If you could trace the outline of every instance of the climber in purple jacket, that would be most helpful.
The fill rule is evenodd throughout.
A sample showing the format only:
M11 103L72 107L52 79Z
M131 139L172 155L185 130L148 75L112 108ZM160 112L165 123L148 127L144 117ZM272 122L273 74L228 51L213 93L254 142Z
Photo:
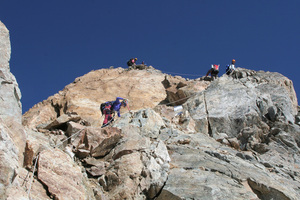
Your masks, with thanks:
M125 107L129 105L128 104L127 100L121 97L117 97L116 99L112 104L112 111L116 111L118 115L119 118L120 116L120 112L121 106ZM124 100L122 101L120 103L120 100Z
M127 99L121 98L122 97L117 97L115 101L109 101L101 104L100 109L103 116L103 114L105 115L105 119L104 119L102 127L104 127L111 123L110 122L114 121L114 117L112 117L112 113L113 115L116 111L118 115L119 118L120 116L120 110L122 106L124 107L128 106L127 107L129 111L129 107ZM120 101L121 100L123 101Z

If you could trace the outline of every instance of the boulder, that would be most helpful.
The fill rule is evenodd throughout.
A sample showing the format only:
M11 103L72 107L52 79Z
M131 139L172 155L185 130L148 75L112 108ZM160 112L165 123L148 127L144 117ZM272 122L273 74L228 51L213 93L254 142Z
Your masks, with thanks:
M47 150L43 151L39 154L37 176L39 181L40 181L47 187L48 191L53 197L55 199L90 199L89 196L88 191L85 187L84 181L84 177L79 166L77 166L74 162L69 156L58 149L51 150Z
M150 138L142 135L138 127L129 125L129 126L123 128L124 136L111 153L104 158L110 165L107 169L106 173L100 179L100 185L104 188L109 199L138 199L153 198L157 196L164 184L167 178L167 174L169 167L170 158L165 144L159 140L150 140Z
M57 129L61 129L65 131L67 130L68 126L65 124L68 122L78 122L82 119L81 118L79 115L75 114L63 114L57 118L46 126L45 129L50 129L48 130Z
M86 128L78 132L79 134L76 138L75 136L73 140L71 143L75 148L75 154L81 158L83 158L89 156L89 155L93 157L103 157L109 153L115 146L123 136L123 135L120 129L111 127L102 128L98 127L86 127Z
M153 138L157 138L159 134L160 129L165 126L163 120L160 115L156 113L153 109L147 108L149 109L142 109L136 112L132 112L124 114L122 118L118 119L117 123L113 126L121 129L129 125L135 126L141 128L141 133L145 136Z

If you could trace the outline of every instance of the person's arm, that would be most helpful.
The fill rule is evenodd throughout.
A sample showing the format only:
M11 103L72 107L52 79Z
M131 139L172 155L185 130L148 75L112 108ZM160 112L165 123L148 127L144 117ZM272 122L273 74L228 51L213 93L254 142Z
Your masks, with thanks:
M206 75L206 77L211 73L212 69L211 67L210 71L209 69Z
M117 111L116 109L118 116L119 117L120 117L120 113L121 105L120 99L121 100L125 99L121 97L117 97L115 103L116 101L116 105Z
M121 100L125 99L121 97L117 97L116 100L117 103L120 103L120 99Z

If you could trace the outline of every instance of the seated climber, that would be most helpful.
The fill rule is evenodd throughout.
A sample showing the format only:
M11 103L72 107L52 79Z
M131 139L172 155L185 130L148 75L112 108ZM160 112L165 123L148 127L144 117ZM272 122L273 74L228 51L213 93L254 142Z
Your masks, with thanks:
M206 77L210 74L211 74L211 78L213 81L215 77L215 80L218 76L219 70L219 66L221 65L219 65L213 64L215 65L211 65L211 69L207 72Z
M128 67L136 65L137 58L131 58L127 63Z
M235 70L235 59L233 59L231 64L230 65L226 65L226 73L227 75L231 75Z
M100 109L102 113L103 116L103 114L105 115L105 119L104 119L102 127L104 127L108 125L108 124L114 120L114 116L112 116L113 113L114 115L116 111L118 115L119 118L120 116L120 110L122 106L125 107L127 106L129 111L129 107L128 102L126 99L119 97L117 97L115 101L109 101L101 104ZM121 100L123 101L120 101Z

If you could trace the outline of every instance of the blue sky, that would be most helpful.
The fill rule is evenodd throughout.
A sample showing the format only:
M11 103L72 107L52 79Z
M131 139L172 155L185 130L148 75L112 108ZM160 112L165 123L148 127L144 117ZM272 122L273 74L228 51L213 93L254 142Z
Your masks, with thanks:
M142 61L164 72L172 72L180 74L189 74L182 77L195 78L205 75L211 64L220 64L220 76L225 72L225 65L230 63L233 58L237 61L235 66L256 70L261 70L281 73L293 81L296 93L300 94L299 66L300 40L300 0L256 0L252 1L238 0L138 0L113 0L109 1L95 0L53 0L49 1L33 0L28 1L20 0L0 0L0 20L6 25L10 32L12 51L10 65L12 73L16 76L22 95L23 113L35 104L42 101L55 94L77 78L91 71L112 66L126 68L126 61L131 57L138 57L138 63Z

